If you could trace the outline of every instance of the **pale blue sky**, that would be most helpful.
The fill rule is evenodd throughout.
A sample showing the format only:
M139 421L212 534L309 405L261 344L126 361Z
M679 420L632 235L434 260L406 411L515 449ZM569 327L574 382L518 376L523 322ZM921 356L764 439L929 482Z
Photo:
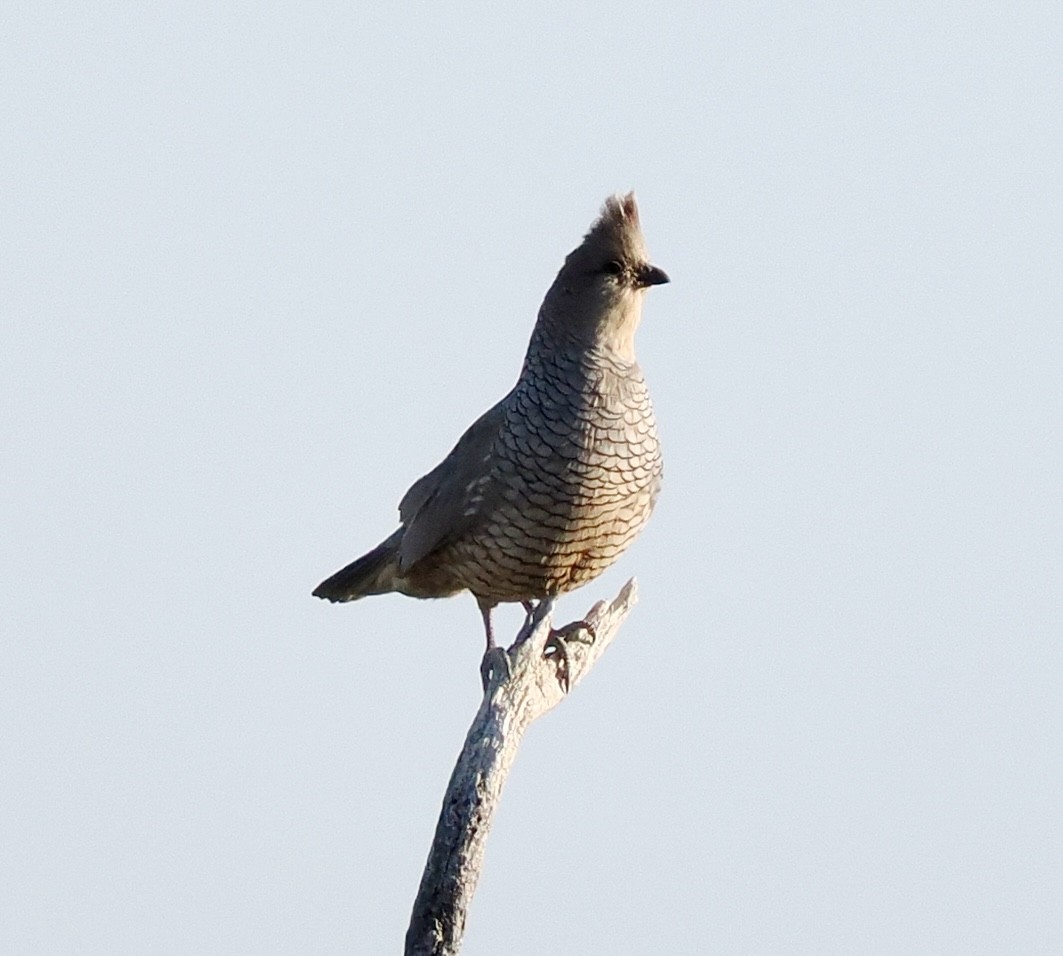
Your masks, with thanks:
M478 702L479 619L471 597L424 603L391 596L336 608L310 598L311 587L393 529L399 497L514 380L541 295L609 192L636 188L651 255L674 282L651 292L637 346L655 400L666 459L666 487L648 532L608 575L560 603L568 620L636 574L642 600L612 649L570 702L532 728L507 787L470 920L465 953L1045 954L1062 952L1063 476L1063 16L1057 3L807 3L788 4L389 5L8 4L0 44L0 528L0 875L5 885L0 951L34 953L381 953L398 951L450 768Z

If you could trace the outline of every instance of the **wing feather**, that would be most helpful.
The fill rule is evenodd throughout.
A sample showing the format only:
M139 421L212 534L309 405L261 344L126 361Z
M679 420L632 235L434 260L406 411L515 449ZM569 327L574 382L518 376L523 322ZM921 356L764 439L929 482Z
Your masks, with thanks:
M407 571L416 563L470 526L477 517L476 501L482 500L490 480L492 451L503 420L505 398L471 425L440 464L413 484L404 496L399 506L400 519L405 527L399 553L399 564L402 571Z

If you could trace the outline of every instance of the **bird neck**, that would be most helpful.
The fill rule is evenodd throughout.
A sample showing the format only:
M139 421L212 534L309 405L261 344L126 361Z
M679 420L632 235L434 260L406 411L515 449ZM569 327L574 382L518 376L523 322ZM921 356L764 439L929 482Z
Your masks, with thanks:
M540 313L529 344L529 355L536 351L560 356L569 355L583 363L597 364L599 359L609 366L633 366L637 364L634 347L634 334L640 319L637 311L622 316L622 321L584 326L575 326L570 322L565 322L558 316L544 307Z

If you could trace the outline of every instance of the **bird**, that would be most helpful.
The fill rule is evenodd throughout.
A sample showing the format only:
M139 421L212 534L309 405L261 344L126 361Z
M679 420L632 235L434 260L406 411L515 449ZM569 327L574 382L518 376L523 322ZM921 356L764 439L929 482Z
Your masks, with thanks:
M538 312L520 374L512 390L466 429L447 457L408 489L398 506L400 526L381 543L316 586L312 595L338 604L392 591L417 598L441 598L471 591L481 612L488 653L496 644L491 614L499 603L521 603L530 614L538 604L590 582L612 565L645 527L661 490L663 463L650 396L635 355L634 339L648 288L670 282L669 275L649 262L634 192L609 196L580 244L567 255Z

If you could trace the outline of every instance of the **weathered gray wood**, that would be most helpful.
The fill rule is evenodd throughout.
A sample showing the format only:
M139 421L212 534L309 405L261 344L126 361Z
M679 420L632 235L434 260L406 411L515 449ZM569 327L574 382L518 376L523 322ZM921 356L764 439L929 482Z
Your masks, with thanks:
M510 649L497 648L484 662L485 693L447 787L436 831L414 906L405 944L405 956L457 956L463 937L467 911L476 888L489 829L506 778L528 725L557 705L584 678L613 639L636 600L635 579L628 581L611 604L598 602L583 621L566 626L551 638L550 617L553 601L540 604Z

